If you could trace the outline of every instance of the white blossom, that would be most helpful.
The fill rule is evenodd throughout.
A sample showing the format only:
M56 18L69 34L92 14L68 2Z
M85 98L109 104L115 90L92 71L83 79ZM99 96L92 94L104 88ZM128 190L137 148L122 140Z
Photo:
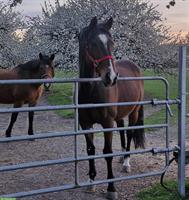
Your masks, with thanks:
M0 2L0 66L4 68L11 67L14 65L18 64L20 61L22 56L21 56L19 51L20 47L20 44L19 39L17 34L19 30L23 28L24 26L24 22L23 24L21 16L18 12L14 12L9 6L4 4L5 3Z
M144 0L99 0L68 0L66 4L61 5L59 0L55 0L55 6L49 3L45 3L42 9L43 14L42 18L36 18L32 19L32 24L29 30L35 34L34 43L34 49L44 51L48 53L53 52L57 54L57 65L62 68L67 69L77 69L78 65L78 34L81 29L89 24L90 20L95 16L102 22L112 16L114 20L114 24L111 32L116 45L113 55L118 59L124 57L125 57L133 61L143 68L153 68L157 69L165 67L168 68L175 66L176 62L176 51L175 47L176 38L170 35L169 30L163 24L162 17L154 5Z

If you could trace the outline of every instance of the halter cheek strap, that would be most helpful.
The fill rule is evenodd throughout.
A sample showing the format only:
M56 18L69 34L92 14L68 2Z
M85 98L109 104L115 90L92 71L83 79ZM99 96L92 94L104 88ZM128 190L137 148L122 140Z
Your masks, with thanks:
M105 56L99 59L95 59L95 62L99 63L107 60L113 60L113 59L112 55L109 55Z

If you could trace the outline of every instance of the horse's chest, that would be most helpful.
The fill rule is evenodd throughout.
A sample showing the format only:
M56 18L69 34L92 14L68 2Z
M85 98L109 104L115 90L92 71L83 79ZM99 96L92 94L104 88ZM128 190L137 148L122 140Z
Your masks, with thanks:
M93 107L80 110L80 121L84 122L88 121L87 122L91 124L98 123L102 124L103 122L108 120L111 119L115 119L117 112L117 108L116 106L108 107L97 107L96 104L109 103L117 102L117 91L115 87L111 87L111 89L107 88L103 88L105 87L100 83L98 84L93 85L93 88L87 88L90 90L86 90L86 87L81 88L79 92L79 104L92 104Z
M89 115L91 118L94 124L95 123L100 123L108 117L108 109L106 108L92 108L94 109L90 109L89 114Z

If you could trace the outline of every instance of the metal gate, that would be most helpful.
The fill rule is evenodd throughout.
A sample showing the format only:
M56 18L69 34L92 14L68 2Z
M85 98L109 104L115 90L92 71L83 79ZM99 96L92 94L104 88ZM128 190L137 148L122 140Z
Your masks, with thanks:
M74 104L69 105L47 106L41 106L25 108L18 108L0 109L0 113L22 112L35 111L44 111L70 109L75 109L75 116L74 131L58 132L53 133L39 134L31 136L17 136L9 138L1 138L0 143L24 141L24 140L39 139L51 138L69 136L74 136L74 140L75 148L74 157L64 159L40 161L18 164L16 165L0 166L0 172L11 171L15 170L46 166L69 163L75 163L75 182L72 184L35 190L4 195L1 197L24 197L60 191L77 188L106 183L139 178L150 176L160 175L165 172L169 162L169 153L175 151L179 151L179 167L178 171L179 191L183 197L185 194L185 132L186 100L186 47L180 47L179 88L180 93L178 99L169 99L169 85L166 79L162 77L142 77L138 78L134 77L124 78L119 78L118 80L130 81L133 80L158 80L163 82L165 86L165 99L161 100L154 99L146 101L136 102L107 103L105 104L86 104L78 105L78 86L79 82L100 81L100 78L88 79L89 78L81 79L77 78L67 79L63 79L43 80L39 79L31 80L0 80L0 84L12 84L41 83L74 83L75 87ZM77 136L92 133L134 129L149 128L160 128L162 127L166 129L166 144L164 148L150 148L142 150L136 150L128 152L123 152L90 156L78 156L78 147ZM78 109L86 108L111 106L116 105L122 106L129 105L149 105L147 104L158 105L166 105L166 120L164 124L158 124L139 126L116 128L85 130L78 130ZM92 183L84 182L79 182L78 169L78 162L92 159L96 159L114 156L121 156L131 154L144 154L146 153L150 153L154 154L163 153L165 154L165 164L164 169L156 172L151 172L122 177L111 179L99 180ZM170 146L169 139L169 115L171 114L170 105L173 104L178 104L179 111L178 128L178 146L174 147Z

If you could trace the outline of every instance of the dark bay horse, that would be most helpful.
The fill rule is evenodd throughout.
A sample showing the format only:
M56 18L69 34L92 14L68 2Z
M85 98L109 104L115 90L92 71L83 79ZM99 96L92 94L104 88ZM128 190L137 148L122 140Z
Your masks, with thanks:
M79 54L80 74L80 78L88 78L101 77L102 81L100 82L96 82L80 83L79 90L79 104L96 103L104 103L123 102L140 101L143 99L144 91L143 81L140 80L136 81L116 81L118 76L125 77L140 77L141 73L138 67L134 64L126 60L114 61L112 54L113 46L113 41L109 31L112 27L113 19L111 18L106 22L98 24L96 17L91 20L90 25L81 30L79 37ZM135 105L130 106L117 106L98 108L79 109L79 122L83 130L84 129L91 129L95 123L101 124L103 128L114 128L114 121L116 122L118 127L124 127L124 117L128 116L129 120L129 126L143 125L143 106ZM120 131L122 149L125 151L130 151L131 140L133 139L136 148L140 147L144 148L145 139L144 134L144 129L132 130L127 131L127 147L125 144L125 140L124 131ZM112 132L104 132L104 145L103 154L112 153ZM93 141L93 134L87 134L85 135L87 146L87 151L88 155L95 155L95 147ZM94 160L89 160L89 177L91 182L94 181L96 174L95 164ZM107 197L111 199L116 199L117 195L113 182L108 184L107 192ZM112 169L112 157L106 158L107 166L107 178L111 179L114 177ZM125 156L123 165L127 171L130 171L129 156Z
M0 70L0 80L5 80L26 79L38 79L53 78L54 76L54 70L53 66L54 54L53 54L49 57L50 56L42 55L41 52L39 55L39 59L33 60L30 61L23 64L21 64L14 68L9 70ZM5 85L0 85L0 103L5 104L14 104L14 108L18 108L22 106L24 104L28 104L29 107L32 107L36 105L38 100L42 93L43 89L43 84L13 84L9 85L7 84L3 84ZM14 112L16 113L12 113L10 122L5 134L7 138L8 137L11 137L11 132L18 115L18 112ZM33 123L34 113L35 112L31 111L28 116L29 118L29 122L28 135L33 135Z

